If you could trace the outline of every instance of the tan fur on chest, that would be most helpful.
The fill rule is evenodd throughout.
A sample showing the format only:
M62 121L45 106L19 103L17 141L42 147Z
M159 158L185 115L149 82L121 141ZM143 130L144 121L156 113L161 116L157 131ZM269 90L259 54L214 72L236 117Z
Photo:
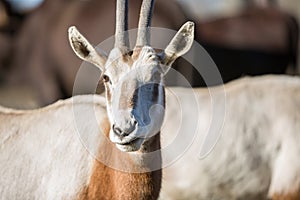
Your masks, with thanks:
M284 194L282 193L274 194L271 199L274 200L299 200L300 198L300 187L295 191Z
M159 194L161 183L161 170L151 172L143 173L128 173L113 169L107 166L99 161L95 159L94 164L93 171L90 180L89 184L78 194L78 199L83 200L94 200L98 199L105 200L115 200L138 199L157 199ZM124 165L128 169L132 169L132 171L136 171L143 166L136 165L127 153L121 152L109 141L104 143L100 147L99 151L100 156L104 156L105 161L110 163L115 162L113 163L119 162L119 165ZM108 123L103 123L101 126L104 131L104 133L108 136L110 124ZM124 155L128 155L128 156L124 157Z
M152 176L160 176L161 171L152 172L146 173L138 173L134 174L122 172L107 167L101 163L96 161L94 172L91 179L89 186L80 194L79 199L82 200L89 200L100 199L115 200L136 199L157 199L159 194L159 187L156 186L159 184L152 182Z

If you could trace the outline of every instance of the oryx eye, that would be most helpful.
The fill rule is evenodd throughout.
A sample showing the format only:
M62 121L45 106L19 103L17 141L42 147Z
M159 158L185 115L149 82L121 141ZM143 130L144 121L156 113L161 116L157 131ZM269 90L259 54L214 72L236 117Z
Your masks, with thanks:
M110 80L109 76L108 76L104 74L103 76L103 80L105 83L110 82Z

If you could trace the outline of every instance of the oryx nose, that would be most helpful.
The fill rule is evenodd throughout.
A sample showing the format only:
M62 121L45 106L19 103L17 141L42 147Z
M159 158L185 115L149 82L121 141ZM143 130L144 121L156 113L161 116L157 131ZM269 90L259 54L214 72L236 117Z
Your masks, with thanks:
M135 130L137 122L136 120L131 120L133 121L129 124L128 124L125 126L124 127L118 126L115 124L113 124L112 128L114 133L119 136L122 137L124 137L130 135L130 133L131 133Z

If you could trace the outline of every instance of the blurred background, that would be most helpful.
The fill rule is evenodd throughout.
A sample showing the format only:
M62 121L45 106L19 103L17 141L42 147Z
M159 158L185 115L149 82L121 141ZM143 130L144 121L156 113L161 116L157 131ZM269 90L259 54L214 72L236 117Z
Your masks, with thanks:
M0 0L0 105L16 108L27 109L40 107L71 96L75 78L81 62L72 51L68 43L67 30L70 25L76 25L92 44L96 45L114 34L115 16L115 1L111 0ZM196 33L195 38L205 49L214 60L225 82L247 75L278 74L296 74L300 73L299 54L299 34L300 0L156 0L152 26L161 27L178 30L182 24L188 20L193 20L196 24ZM202 78L187 61L180 59L175 63L175 69L181 72L194 87L202 87L206 86ZM89 83L99 78L99 74L96 68L87 67L84 76L80 77L82 84L80 93L91 93ZM141 0L129 0L129 28L136 28ZM184 85L175 77L170 77L167 83L171 85ZM98 90L101 92L101 83Z

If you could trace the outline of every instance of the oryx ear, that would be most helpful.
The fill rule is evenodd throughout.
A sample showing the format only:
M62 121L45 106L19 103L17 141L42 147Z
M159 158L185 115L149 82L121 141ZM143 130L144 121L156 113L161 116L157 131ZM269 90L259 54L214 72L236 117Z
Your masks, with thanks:
M71 26L68 30L69 41L72 48L76 55L80 58L84 60L93 64L103 71L104 70L104 66L107 59L107 56L103 53L98 52L77 29L75 26Z
M194 39L194 23L190 21L184 24L173 38L167 47L164 51L161 56L161 61L163 65L168 68L168 69L165 69L166 71L167 72L175 60L189 51L193 43Z

